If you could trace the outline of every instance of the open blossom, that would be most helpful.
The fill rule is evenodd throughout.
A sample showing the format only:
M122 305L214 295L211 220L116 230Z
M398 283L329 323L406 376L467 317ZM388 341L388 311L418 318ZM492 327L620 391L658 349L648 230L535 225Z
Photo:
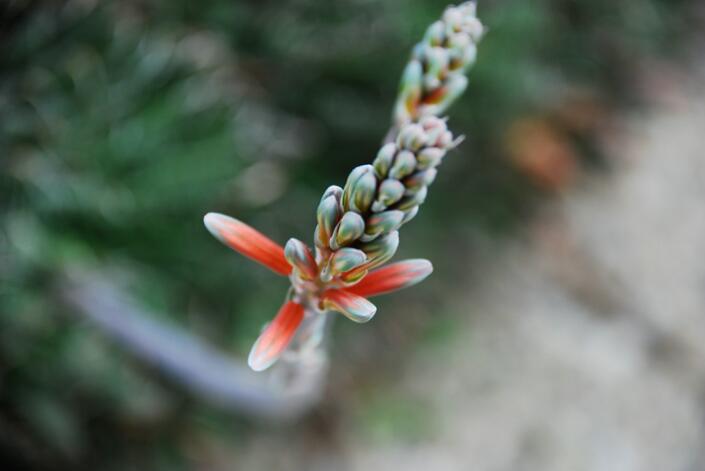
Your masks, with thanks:
M314 283L297 290L301 280L292 280L295 287L294 293L286 301L273 320L263 331L253 346L248 361L249 365L256 371L264 370L275 362L293 338L304 317L305 310L310 309L319 313L328 310L334 310L345 313L347 317L357 322L366 322L374 316L377 308L366 298L381 294L388 293L420 282L432 272L432 265L428 260L416 259L394 263L370 272L362 281L354 285L333 287L325 283ZM209 213L204 217L204 222L209 231L226 245L282 275L292 275L293 264L285 257L285 249L249 226L233 218L218 213ZM304 246L302 255L310 258L312 271L308 272L309 281L315 279L318 274L310 250ZM295 242L286 245L299 245Z

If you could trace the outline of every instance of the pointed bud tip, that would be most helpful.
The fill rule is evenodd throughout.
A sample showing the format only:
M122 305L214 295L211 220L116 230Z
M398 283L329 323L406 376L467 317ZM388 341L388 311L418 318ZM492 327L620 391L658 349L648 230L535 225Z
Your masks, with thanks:
M210 212L204 215L203 220L204 225L209 232L215 237L220 239L220 235L218 229L218 225L228 218L228 217L222 214L213 212Z

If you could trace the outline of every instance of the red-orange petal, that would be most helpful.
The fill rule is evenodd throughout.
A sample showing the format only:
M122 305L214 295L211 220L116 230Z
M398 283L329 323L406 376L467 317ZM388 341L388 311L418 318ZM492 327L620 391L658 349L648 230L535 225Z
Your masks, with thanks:
M248 359L248 363L251 368L256 371L263 371L272 365L280 356L291 341L295 334L297 329L304 317L304 310L303 306L290 300L282 306L274 319L265 329L261 334L251 349Z
M360 296L367 297L387 293L413 285L423 280L432 273L433 269L432 265L428 260L420 259L413 259L391 264L377 270L372 271L367 275L358 283L345 289L350 292Z
M251 227L231 217L216 213L207 213L204 218L204 224L210 233L226 245L249 258L266 266L278 274L288 276L293 269L286 259L282 247Z

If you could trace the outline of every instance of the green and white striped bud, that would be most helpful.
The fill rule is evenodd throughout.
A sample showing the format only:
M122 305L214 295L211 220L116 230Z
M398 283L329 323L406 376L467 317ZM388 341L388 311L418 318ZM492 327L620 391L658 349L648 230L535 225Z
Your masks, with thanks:
M436 147L429 147L420 151L417 155L417 167L422 170L434 168L440 164L442 159L446 153L445 149Z
M415 152L425 145L429 137L422 126L419 124L413 123L403 127L400 131L396 141L398 148L407 149Z
M392 179L385 179L380 185L378 191L377 200L373 203L372 210L374 212L380 212L385 210L389 206L400 200L403 196L406 189L404 184L398 180Z
M371 215L368 219L364 235L360 238L364 242L372 241L381 235L389 233L397 229L401 224L405 214L401 211L397 210L390 210Z
M406 189L405 194L409 195L417 193L422 188L430 186L436 177L437 171L434 167L426 170L421 170L408 177L403 180L403 184Z
M394 158L397 152L397 146L393 143L388 143L383 146L378 153L373 163L373 165L377 173L377 176L381 179L387 176L389 170L394 162Z
M319 205L317 212L317 221L318 223L315 234L315 243L318 248L327 248L329 245L329 241L335 227L341 216L340 205L338 199L335 195L331 195L324 198Z
M287 260L300 274L304 278L310 280L314 279L317 276L318 268L310 249L301 241L292 237L286 242L284 254Z
M473 0L457 6L450 6L444 11L441 20L434 22L427 30L423 40L413 48L412 57L404 71L395 108L395 120L397 127L425 116L441 114L454 102L467 86L467 80L463 75L476 59L477 45L483 34L484 28L476 16L476 6Z
M340 201L342 197L343 192L342 188L336 185L330 185L325 191L321 199L322 200L330 196L335 196L336 200Z
M390 169L388 175L390 179L400 180L409 175L416 169L416 157L410 150L401 150L396 156L394 163Z
M335 251L328 263L321 273L321 279L326 282L343 273L354 269L364 264L368 259L368 257L364 251L353 248L343 248Z
M347 181L344 190L342 200L344 209L347 211L351 210L362 214L368 211L374 200L377 186L377 179L375 175L375 168L371 165L364 165L354 169Z
M399 245L399 236L398 231L394 231L384 236L380 237L370 242L364 243L359 245L360 249L367 254L368 260L361 268L368 270L378 267L393 257Z
M398 95L394 110L394 114L396 118L396 122L400 124L410 120L417 115L419 106L423 93L423 66L420 60L412 59L407 65L403 73L399 88Z
M398 203L394 205L394 209L402 211L407 211L413 208L413 207L421 205L425 200L428 192L427 187L423 186L416 193L403 197Z
M346 212L338 223L330 239L330 246L332 250L336 250L341 247L349 245L361 237L365 231L365 222L361 215L352 211L351 211Z

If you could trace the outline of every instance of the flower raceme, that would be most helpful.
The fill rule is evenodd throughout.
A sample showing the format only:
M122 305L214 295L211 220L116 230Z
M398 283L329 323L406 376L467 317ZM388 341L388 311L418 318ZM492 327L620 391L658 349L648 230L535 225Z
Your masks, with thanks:
M349 287L327 288L322 283L319 289L294 294L291 299L287 300L273 320L263 331L253 347L248 360L249 365L256 371L261 371L272 365L285 349L294 336L297 328L303 320L305 308L319 312L330 309L345 312L348 317L357 322L366 322L374 316L377 308L365 298L388 293L420 282L432 272L432 265L428 260L414 259L395 263L373 271L361 282ZM204 222L209 231L226 245L282 275L291 274L293 267L284 255L285 249L249 226L233 218L218 213L208 213L204 218Z
M438 116L462 93L467 83L464 74L475 59L477 43L483 34L483 26L476 17L475 3L471 1L446 9L441 19L429 27L424 38L415 48L403 75L394 113L394 123L389 142L382 146L372 164L356 167L349 175L344 187L331 186L324 192L317 209L313 251L303 242L292 238L282 247L251 227L235 219L216 213L207 213L204 222L209 231L224 244L277 273L289 277L292 287L284 304L275 317L264 329L250 352L248 363L256 371L264 370L273 364L290 345L303 321L310 316L324 315L328 311L336 311L356 322L367 322L376 314L376 307L367 298L415 285L433 272L431 263L420 258L382 266L395 255L399 242L399 228L416 216L437 173L437 168L449 150L457 146L462 139L454 138L445 121Z
M324 193L317 211L317 226L314 232L315 255L302 241L291 239L282 247L248 225L224 215L209 212L203 220L209 231L224 244L269 268L277 274L289 276L293 288L285 304L272 322L264 330L249 355L249 366L258 371L266 369L279 357L293 338L306 313L321 314L326 311L336 311L359 323L368 321L376 314L376 307L366 298L419 283L432 272L432 264L425 260L409 260L379 268L395 254L399 242L398 229L416 215L436 174L436 169L448 151L457 145L444 120L436 117L424 117L419 122L409 123L402 127L395 141L384 145L371 165L363 165L352 170L344 187L331 186Z

